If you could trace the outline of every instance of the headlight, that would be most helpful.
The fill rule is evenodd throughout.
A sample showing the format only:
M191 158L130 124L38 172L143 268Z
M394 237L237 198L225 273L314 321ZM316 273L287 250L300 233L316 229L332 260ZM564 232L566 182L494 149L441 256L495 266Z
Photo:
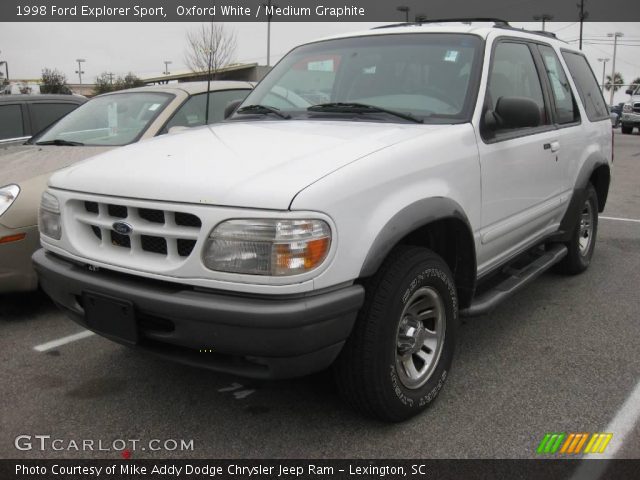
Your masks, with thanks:
M13 184L0 188L0 216L5 213L15 200L20 192L20 189L18 185Z
M40 232L44 235L59 240L61 237L62 231L60 214L59 203L56 197L45 191L42 196L39 212L38 224Z
M229 220L218 225L211 233L204 249L203 260L206 267L216 271L258 275L281 276L300 274L312 270L321 264L328 254L331 242L331 231L329 225L321 220L290 220L268 219L253 219L249 220Z
M631 113L632 111L632 105L629 103L625 103L623 107L623 112L626 113Z

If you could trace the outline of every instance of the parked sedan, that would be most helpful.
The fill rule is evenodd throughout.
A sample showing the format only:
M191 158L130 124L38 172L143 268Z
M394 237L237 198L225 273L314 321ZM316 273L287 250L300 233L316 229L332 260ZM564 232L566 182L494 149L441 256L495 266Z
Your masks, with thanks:
M87 101L86 97L78 95L0 95L0 145L23 142L35 134L43 130Z
M144 87L105 94L92 99L31 140L27 144L0 148L0 293L31 290L37 288L37 279L31 264L31 255L38 248L37 211L41 195L52 172L111 149L146 139L174 130L217 122L224 118L225 108L234 101L244 99L252 87L252 83L233 81L211 81L208 116L206 112L207 94L207 82L197 82Z

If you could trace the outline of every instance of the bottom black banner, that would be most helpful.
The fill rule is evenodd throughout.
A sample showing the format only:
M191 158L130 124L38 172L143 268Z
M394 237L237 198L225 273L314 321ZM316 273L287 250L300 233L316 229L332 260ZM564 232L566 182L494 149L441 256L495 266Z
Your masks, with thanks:
M550 479L585 480L608 479L622 480L639 478L640 460L427 460L299 460L285 460L134 460L121 461L99 460L48 460L0 460L0 479L56 479L74 480L100 478L104 480L127 479L224 479L249 479L262 480L276 478L317 479L349 479L412 478L428 480L489 479L529 480Z

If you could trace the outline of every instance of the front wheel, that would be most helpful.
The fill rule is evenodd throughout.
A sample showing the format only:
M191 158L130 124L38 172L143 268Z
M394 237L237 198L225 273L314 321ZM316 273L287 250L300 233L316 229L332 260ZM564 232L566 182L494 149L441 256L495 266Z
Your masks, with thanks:
M456 290L450 270L442 258L427 249L405 246L398 248L387 258L378 272L366 285L365 303L360 312L352 333L334 367L337 384L342 395L352 406L366 414L387 421L401 421L420 413L437 397L448 375L453 356L456 335L458 308Z
M560 270L564 273L572 275L580 273L587 269L591 261L595 247L598 223L598 203L597 194L593 186L589 184L586 191L586 198L584 204L579 212L578 217L571 240L565 244L569 252L559 265Z
M633 125L629 126L623 124L621 128L621 133L626 134L632 134L633 130Z

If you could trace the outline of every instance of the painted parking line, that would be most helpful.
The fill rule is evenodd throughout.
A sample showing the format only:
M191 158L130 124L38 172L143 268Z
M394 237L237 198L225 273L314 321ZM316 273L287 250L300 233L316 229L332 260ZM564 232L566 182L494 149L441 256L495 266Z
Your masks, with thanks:
M640 223L640 219L633 219L617 217L599 216L599 219L615 221L629 222L634 223Z
M63 345L73 342L95 335L94 332L87 330L81 332L54 340L33 347L33 349L39 352L44 352Z
M632 391L614 417L603 431L607 432L611 432L613 436L604 454L585 454L582 458L588 460L594 459L607 460L602 462L584 462L577 468L570 480L598 480L603 476L610 460L614 459L623 446L626 439L633 430L640 419L640 382L638 382Z
M605 454L593 454L585 455L585 458L612 459L623 446L625 440L632 431L640 418L640 382L638 382L633 390L615 416L607 426L604 431L613 433L613 437L607 449Z

